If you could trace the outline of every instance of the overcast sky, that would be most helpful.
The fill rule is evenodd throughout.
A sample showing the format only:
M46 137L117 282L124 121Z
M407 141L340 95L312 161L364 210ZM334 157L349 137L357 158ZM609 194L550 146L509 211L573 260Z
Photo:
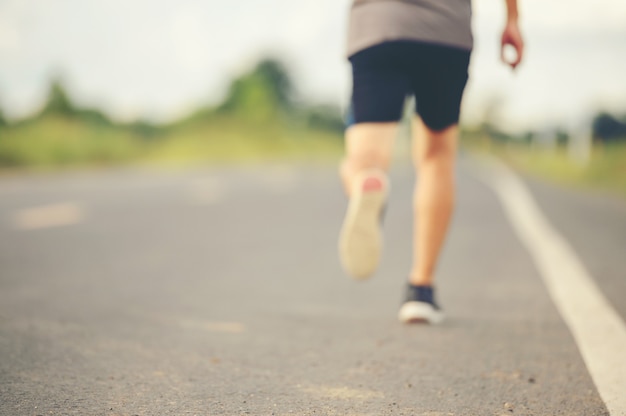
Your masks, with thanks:
M222 97L230 79L248 69L261 57L271 54L282 57L291 69L300 92L307 99L345 106L350 90L349 69L344 57L345 33L350 0L0 0L0 100L4 113L11 117L24 117L42 105L51 74L62 73L73 98L81 104L98 106L119 120L146 117L157 120L172 120L201 104L218 102ZM475 42L470 81L464 102L464 119L469 122L480 120L487 102L498 102L498 119L512 129L533 128L561 122L574 127L599 108L626 114L626 0L520 0L522 23L528 46L526 61L514 74L498 61L498 40L504 17L504 0L474 0L474 26Z

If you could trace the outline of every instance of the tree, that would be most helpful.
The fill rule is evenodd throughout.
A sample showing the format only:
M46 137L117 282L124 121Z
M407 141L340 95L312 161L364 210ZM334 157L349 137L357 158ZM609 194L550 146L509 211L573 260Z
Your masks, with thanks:
M626 140L626 121L622 120L619 120L612 115L607 113L601 113L595 116L592 123L592 135L595 140L606 142L621 140Z
M339 133L343 133L345 129L345 123L338 108L328 105L320 105L316 106L313 106L307 109L305 113L306 121L308 127L320 130L326 130Z
M0 107L0 128L4 127L8 125L8 123L4 115L4 113Z
M570 138L570 136L568 132L562 128L557 128L556 132L555 133L556 137L556 141L559 146L567 146L569 142Z
M111 125L112 123L108 117L98 109L77 107L71 100L60 78L56 77L51 82L47 102L40 114L41 115L53 115L76 119L92 124L101 125Z
M293 106L293 84L283 64L274 59L264 59L252 71L236 79L231 84L226 99L218 109L220 112L234 113L243 118L258 120L266 120L274 117L281 113L287 113L291 111Z
M76 114L76 109L70 99L60 79L58 78L54 78L51 83L49 92L47 102L41 114L51 114L68 116L72 116Z
M273 59L265 59L259 63L253 73L256 73L271 89L281 109L288 110L293 106L293 84L286 68L280 61Z

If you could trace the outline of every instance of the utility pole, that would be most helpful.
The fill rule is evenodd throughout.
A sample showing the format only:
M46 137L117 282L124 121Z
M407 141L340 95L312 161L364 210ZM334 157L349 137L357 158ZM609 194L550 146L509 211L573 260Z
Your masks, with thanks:
M570 135L568 142L568 154L571 161L582 167L587 165L589 162L591 157L592 143L592 130L588 122L585 127L577 130L574 134Z

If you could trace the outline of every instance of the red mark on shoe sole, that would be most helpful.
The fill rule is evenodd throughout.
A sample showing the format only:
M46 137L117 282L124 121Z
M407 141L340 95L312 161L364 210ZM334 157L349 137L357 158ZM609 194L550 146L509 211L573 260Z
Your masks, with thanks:
M382 189L383 185L382 181L378 178L372 177L368 177L363 183L363 185L362 190L365 192L378 191Z

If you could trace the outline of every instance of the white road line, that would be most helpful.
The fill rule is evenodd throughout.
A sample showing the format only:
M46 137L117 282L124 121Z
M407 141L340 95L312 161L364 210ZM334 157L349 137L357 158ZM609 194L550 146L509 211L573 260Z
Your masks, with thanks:
M244 324L237 322L228 322L206 321L192 320L186 319L179 322L182 327L195 330L202 330L210 332L214 332L229 333L236 334L245 332L246 328Z
M278 167L264 172L260 176L263 186L270 191L276 193L287 193L295 189L298 183L298 178L294 169L287 167Z
M626 326L618 314L602 294L569 244L549 223L520 179L509 169L500 162L491 159L486 165L489 171L486 181L492 187L499 198L514 229L534 260L553 300L574 337L592 378L611 415L618 416L626 416Z
M223 183L213 177L205 177L196 179L191 183L188 189L188 196L191 203L195 205L210 205L218 203L224 200L226 192Z
M82 221L84 217L84 210L78 204L71 202L67 202L24 209L17 212L14 217L14 224L18 229L29 230L66 226L76 224Z

